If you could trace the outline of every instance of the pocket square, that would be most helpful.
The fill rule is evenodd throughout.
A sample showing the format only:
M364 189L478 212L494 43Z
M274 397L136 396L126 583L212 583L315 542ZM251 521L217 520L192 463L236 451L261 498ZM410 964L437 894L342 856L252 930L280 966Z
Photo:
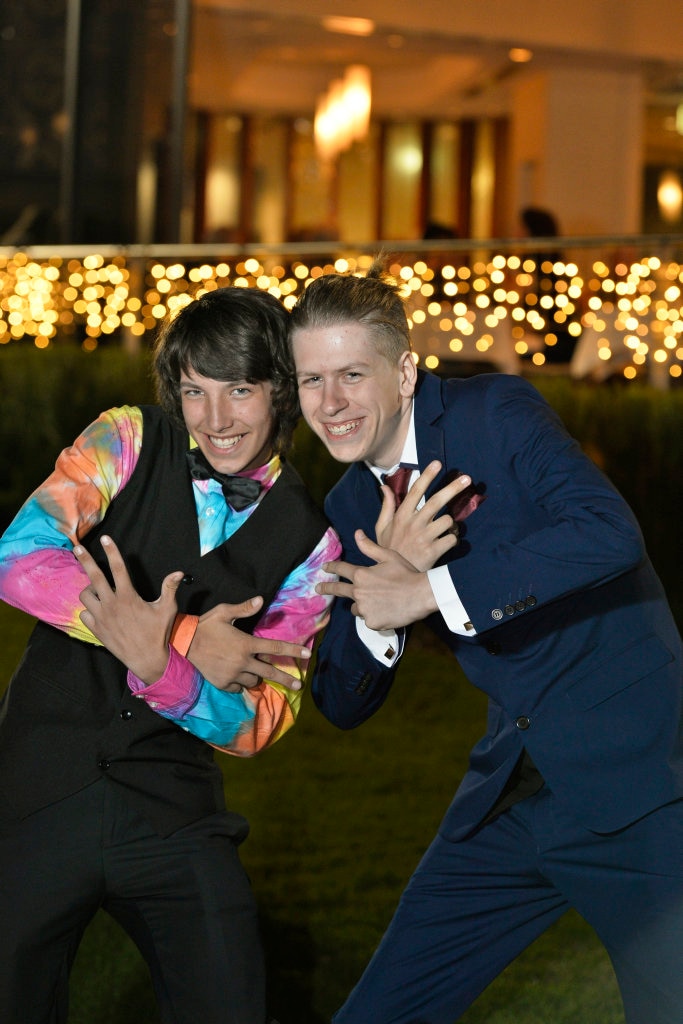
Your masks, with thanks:
M447 507L447 511L457 523L463 522L482 502L486 500L486 495L479 493L476 489L477 485L471 484L457 495Z

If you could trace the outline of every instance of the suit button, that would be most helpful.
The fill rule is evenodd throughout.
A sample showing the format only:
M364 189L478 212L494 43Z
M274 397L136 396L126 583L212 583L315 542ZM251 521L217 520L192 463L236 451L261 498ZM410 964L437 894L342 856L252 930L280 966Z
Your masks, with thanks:
M526 602L521 600L518 600L515 604L515 608L517 612L520 612L526 609Z
M537 600L535 596L531 595L529 595L526 599L525 603L526 603L527 607L533 607L537 604Z
M110 768L110 761L104 758L97 761L97 765L101 770L105 771Z
M194 578L191 573L190 575L189 573L184 575L181 581L183 584L190 585L194 582Z
M506 604L504 608L505 613L510 616L514 614L515 610L514 606L511 604Z
M489 641L485 644L485 648L489 654L494 655L500 654L502 649L501 644L497 641Z
M529 717L525 715L522 715L517 718L515 722L516 727L522 731L526 730L530 727L531 721Z
M372 675L369 671L363 674L358 685L355 690L356 695L363 695L366 691L372 681Z
M120 718L123 720L129 720L133 717L133 713L129 709L125 709L120 712Z

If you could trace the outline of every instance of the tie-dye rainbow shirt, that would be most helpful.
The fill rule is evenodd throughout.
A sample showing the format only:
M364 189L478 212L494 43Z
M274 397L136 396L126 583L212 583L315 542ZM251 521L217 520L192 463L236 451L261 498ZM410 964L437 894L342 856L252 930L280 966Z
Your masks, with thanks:
M83 641L98 642L80 620L81 604L79 594L90 582L72 553L74 546L103 518L110 503L126 485L135 469L141 448L143 428L142 413L138 407L125 406L104 412L57 459L54 472L28 499L0 540L0 596L3 600ZM213 686L172 646L166 671L160 679L147 687L129 672L128 681L131 690L157 712L220 749L241 756L249 756L273 743L296 721L302 693L268 681L239 693L228 693ZM311 555L286 578L253 634L312 647L316 635L327 623L331 598L317 594L314 585L330 577L322 566L340 555L340 544L335 533L329 528ZM236 532L256 506L237 513L226 503L216 480L193 481L202 553L213 550ZM267 490L279 476L281 465L278 457L250 472ZM283 657L275 662L279 668L302 680L306 665Z

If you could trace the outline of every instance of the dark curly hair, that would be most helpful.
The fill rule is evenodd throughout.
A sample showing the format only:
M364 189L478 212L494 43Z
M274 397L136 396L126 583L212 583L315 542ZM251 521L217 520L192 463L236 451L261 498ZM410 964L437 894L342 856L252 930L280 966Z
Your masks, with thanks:
M308 286L293 308L289 318L289 337L299 330L327 327L345 323L360 323L369 328L378 351L391 362L397 361L402 353L411 349L410 332L404 305L397 286L389 277L386 268L388 257L382 253L374 259L365 276L330 274L320 276Z
M273 449L282 455L289 449L299 413L294 367L286 339L289 313L273 295L257 289L224 287L207 293L193 301L163 325L155 344L153 368L157 395L160 405L176 423L184 425L179 384L181 373L190 369L207 378L224 381L269 382L272 386L272 403L274 415Z

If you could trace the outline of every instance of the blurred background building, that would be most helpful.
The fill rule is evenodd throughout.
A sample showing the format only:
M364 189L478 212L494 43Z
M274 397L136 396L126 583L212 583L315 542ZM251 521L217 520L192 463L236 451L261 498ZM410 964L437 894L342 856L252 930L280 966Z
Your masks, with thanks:
M680 232L683 167L683 6L679 0L476 0L422 0L398 4L387 0L248 0L3 0L0 16L0 245L70 243L150 243L344 241L422 238L428 223L437 222L464 239L518 235L518 211L530 205L553 209L565 235L612 235ZM355 90L351 115L344 107L344 84Z
M234 283L268 289L291 305L308 280L329 269L362 271L380 245L394 254L392 273L404 284L416 356L437 372L488 370L562 372L596 381L648 379L665 388L683 382L683 6L679 0L405 0L114 0L3 0L0 15L0 344L29 342L40 349L75 339L87 352L110 340L137 352L165 316L203 289Z

